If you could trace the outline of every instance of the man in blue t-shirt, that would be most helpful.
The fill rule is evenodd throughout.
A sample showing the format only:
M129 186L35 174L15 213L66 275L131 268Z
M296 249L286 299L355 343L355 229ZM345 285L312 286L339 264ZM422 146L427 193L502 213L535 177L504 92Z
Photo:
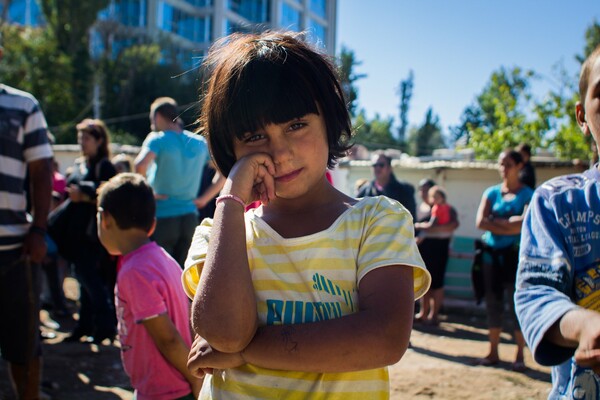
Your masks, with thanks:
M156 210L157 224L152 238L183 266L197 222L197 208L201 208L218 194L225 180L218 174L212 186L197 198L202 171L210 156L205 138L182 129L175 100L168 97L160 97L153 102L150 109L151 133L147 136L135 161L135 171L146 176L155 193L157 204Z
M583 173L555 178L541 185L535 192L523 224L519 268L515 296L516 311L525 337L537 362L543 365L552 365L552 389L548 399L600 399L600 267L600 171L598 163ZM582 65L579 84L580 100L576 106L576 119L583 133L592 136L598 148L600 143L600 102L597 97L600 90L600 45L594 51Z

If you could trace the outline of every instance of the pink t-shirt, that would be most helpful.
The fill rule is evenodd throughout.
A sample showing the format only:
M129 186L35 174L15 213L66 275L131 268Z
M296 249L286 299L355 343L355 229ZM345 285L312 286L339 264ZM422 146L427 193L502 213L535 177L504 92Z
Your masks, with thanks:
M185 396L191 392L190 386L184 376L163 357L141 322L148 318L167 313L175 326L186 343L191 347L191 334L189 326L189 300L181 288L181 277L182 271L178 264L170 255L154 242L151 242L122 257L115 290L115 300L117 312L119 337L121 344L121 355L124 367L136 392L138 400L169 400Z
M450 222L450 205L446 203L438 205L436 203L431 210L431 216L436 218L437 225L442 225L446 224Z

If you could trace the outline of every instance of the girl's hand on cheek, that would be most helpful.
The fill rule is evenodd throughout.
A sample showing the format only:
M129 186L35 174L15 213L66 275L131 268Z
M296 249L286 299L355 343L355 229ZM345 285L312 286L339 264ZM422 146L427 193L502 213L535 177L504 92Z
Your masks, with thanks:
M223 190L223 194L233 194L244 200L246 204L258 200L266 204L275 197L275 182L274 184L275 168L274 163L269 155L265 153L255 153L240 158L235 164L230 172L227 181Z

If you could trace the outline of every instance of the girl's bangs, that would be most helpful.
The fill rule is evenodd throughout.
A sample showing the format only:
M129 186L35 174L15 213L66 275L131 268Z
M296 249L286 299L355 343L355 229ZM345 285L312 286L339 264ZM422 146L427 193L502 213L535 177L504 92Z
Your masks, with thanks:
M227 119L228 131L234 133L236 137L240 139L248 132L255 132L272 123L280 124L311 113L318 114L318 109L313 86L300 71L296 71L288 64L282 64L265 61L256 61L246 67L235 83L230 86L230 102L227 112Z

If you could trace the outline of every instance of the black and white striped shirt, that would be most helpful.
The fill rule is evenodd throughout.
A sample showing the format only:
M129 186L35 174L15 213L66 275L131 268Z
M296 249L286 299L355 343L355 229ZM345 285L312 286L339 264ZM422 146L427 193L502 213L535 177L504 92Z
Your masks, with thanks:
M22 245L23 239L29 228L30 220L26 212L26 201L24 184L28 163L36 160L53 157L52 150L48 138L48 131L46 121L37 101L32 95L5 85L0 84L0 252L17 248Z

